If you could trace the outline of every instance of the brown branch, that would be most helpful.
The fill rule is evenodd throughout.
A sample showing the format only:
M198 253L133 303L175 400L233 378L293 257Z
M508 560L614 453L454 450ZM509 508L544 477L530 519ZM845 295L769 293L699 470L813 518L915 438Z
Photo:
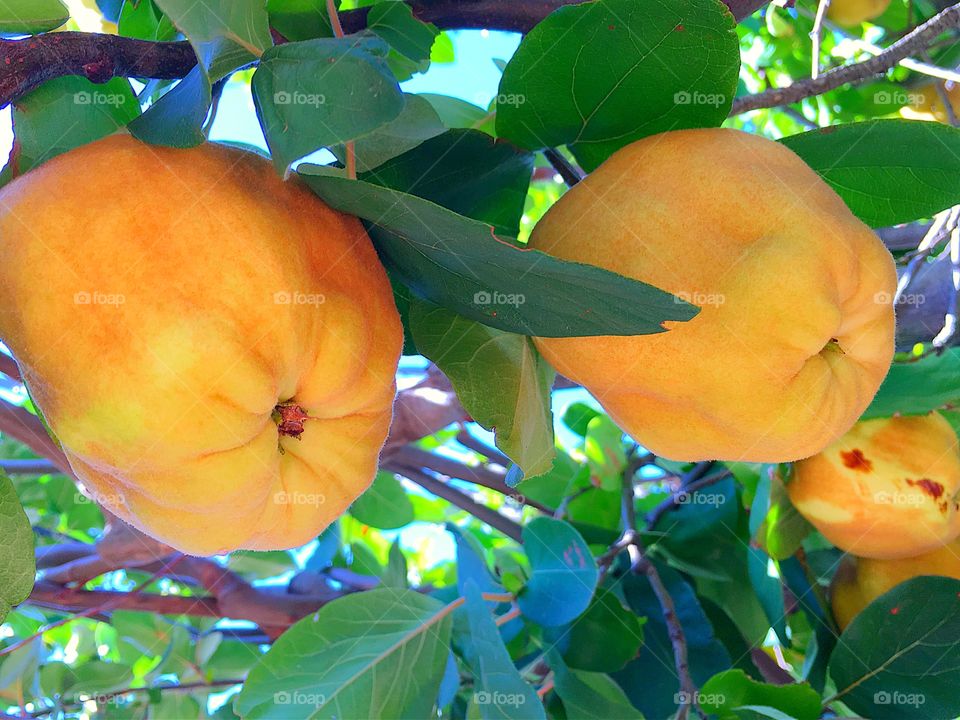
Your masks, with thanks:
M57 445L50 437L39 418L20 407L0 401L0 433L6 435L19 441L28 447L36 454L51 461L63 472L72 476L72 471L66 457Z
M16 382L21 382L22 380L19 369L14 359L8 355L0 351L0 372Z
M56 32L18 40L0 40L0 108L15 101L47 80L66 75L81 75L99 84L113 77L176 79L185 76L196 65L196 56L191 45L185 41L158 43L111 35L73 32ZM582 0L415 0L409 3L417 17L442 29L484 29L527 32L550 13L562 6L576 4ZM353 33L366 28L369 7L341 12L340 18L344 32ZM765 4L765 0L725 0L738 22Z
M396 471L422 487L432 494L444 499L469 513L478 519L518 542L521 541L522 529L520 525L490 508L476 502L468 496L417 468L399 466Z
M841 66L814 78L799 81L789 86L739 98L734 101L730 114L735 115L758 109L775 107L798 102L804 99L825 93L849 83L857 83L881 74L892 68L901 61L924 50L944 32L960 26L960 5L952 5L892 44L881 53L862 62Z

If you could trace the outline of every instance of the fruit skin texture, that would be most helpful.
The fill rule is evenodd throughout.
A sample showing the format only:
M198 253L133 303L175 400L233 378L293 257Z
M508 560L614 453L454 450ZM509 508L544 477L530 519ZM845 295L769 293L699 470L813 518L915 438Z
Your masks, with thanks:
M891 301L896 282L893 260L876 236L850 213L842 201L800 158L778 143L728 128L673 131L649 137L622 148L551 207L532 232L530 246L567 260L593 264L654 285L702 307L698 315L686 323L665 322L670 332L636 337L536 338L537 348L559 372L586 386L622 428L656 454L676 460L790 461L813 455L849 429L872 399L890 364L894 347L894 316Z
M883 560L845 556L831 583L830 598L834 616L841 630L847 627L854 617L875 599L901 583L918 576L945 576L960 580L960 542L955 541L929 552L913 557L889 560Z
M827 11L827 17L839 25L850 27L858 25L865 21L875 19L884 13L890 5L890 0L832 0Z
M788 493L795 508L831 542L842 550L861 557L884 559L908 558L931 551L960 536L960 506L956 500L960 489L960 460L957 437L949 423L937 412L928 415L868 420L857 423L849 433L818 455L796 463L793 476L787 484Z
M190 554L207 555L242 548L261 550L294 547L309 541L348 507L373 479L391 418L402 331L386 275L359 220L332 210L296 181L281 182L268 161L251 153L211 144L187 150L149 146L119 134L55 157L2 189L0 199L0 336L12 349L34 398L80 479L107 508L146 533ZM275 407L284 400L307 412L300 439L279 433Z

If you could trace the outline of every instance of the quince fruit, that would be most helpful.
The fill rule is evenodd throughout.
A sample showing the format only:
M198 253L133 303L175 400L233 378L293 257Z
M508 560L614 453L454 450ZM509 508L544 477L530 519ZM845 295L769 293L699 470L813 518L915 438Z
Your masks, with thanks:
M865 21L875 19L884 13L890 5L891 0L832 0L827 10L827 17L839 25L849 27L858 25Z
M652 452L676 460L791 461L817 453L850 428L870 402L889 367L894 349L893 293L897 282L893 259L873 232L853 216L840 198L795 154L776 142L731 129L679 130L649 137L622 148L551 207L533 231L529 246L568 260L596 265L659 287L702 308L688 323L667 322L668 332L636 337L536 338L537 347L557 371L589 389L618 424Z
M186 553L208 555L243 548L261 550L295 547L312 539L351 504L373 479L391 418L402 331L388 279L359 220L330 209L298 181L281 181L266 158L213 143L187 150L151 146L118 134L57 156L0 190L0 336L15 355L34 400L81 481L105 507L144 532Z
M795 464L793 476L787 484L788 493L795 508L831 542L842 550L861 557L883 559L907 558L931 551L955 539L960 533L960 459L957 436L946 418L935 412L928 415L866 420L858 423L843 437L819 454Z
M901 583L918 576L945 576L960 580L960 542L955 541L931 551L914 557L886 560L846 556L831 581L830 600L834 616L841 630L847 627L854 617L875 599Z
M942 98L935 85L930 84L911 91L909 97L913 101L900 109L900 115L907 119L933 121L949 124L950 119ZM953 111L956 116L960 117L960 85L949 81L944 84L944 90Z

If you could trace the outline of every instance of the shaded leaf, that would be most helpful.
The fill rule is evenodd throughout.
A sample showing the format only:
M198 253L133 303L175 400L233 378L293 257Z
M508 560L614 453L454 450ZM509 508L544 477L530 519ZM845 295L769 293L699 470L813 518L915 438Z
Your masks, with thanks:
M599 673L576 672L569 669L560 655L555 649L550 649L545 656L554 675L555 691L562 701L568 717L575 718L603 720L614 718L621 720L642 720L643 716L637 709L632 706L623 691L609 676Z
M0 0L0 33L12 35L32 34L50 31L66 23L71 16L68 9L61 0Z
M597 565L586 544L577 531L566 522L539 516L527 524L523 531L523 547L531 566L531 577L516 600L524 617L544 626L556 626L571 622L586 610L593 596L598 576Z
M12 484L5 475L0 474L0 534L3 538L0 548L0 622L6 617L12 607L22 602L29 596L34 584L35 567L33 534L30 523L22 507Z
M362 523L380 529L393 529L405 526L414 521L414 513L412 504L401 484L393 473L381 471L376 475L372 485L351 505L349 511L352 516Z

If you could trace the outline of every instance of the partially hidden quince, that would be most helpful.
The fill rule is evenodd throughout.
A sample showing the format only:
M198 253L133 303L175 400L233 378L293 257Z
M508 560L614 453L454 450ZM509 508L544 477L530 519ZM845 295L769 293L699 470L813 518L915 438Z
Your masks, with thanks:
M913 101L909 104L900 109L900 115L907 119L933 121L944 123L950 123L950 118L940 93L933 83L910 91L909 98ZM960 117L960 84L948 81L944 83L943 90L955 115Z
M955 541L934 550L914 557L886 560L846 556L834 576L830 590L830 600L834 616L841 630L847 627L856 615L874 600L899 584L915 577L924 576L945 576L960 580L960 542Z
M696 129L654 135L625 146L557 201L534 228L529 246L567 260L596 265L659 287L702 308L690 322L665 322L668 332L635 337L536 338L537 348L558 371L590 390L616 422L652 452L675 460L694 461L715 459L781 463L813 455L847 431L868 405L888 369L894 351L894 316L891 299L897 281L892 257L872 231L853 216L840 198L799 157L777 142L731 129Z
M359 220L332 210L296 180L281 181L266 158L212 143L188 150L150 146L118 134L55 157L0 190L0 336L14 353L29 389L79 479L103 505L131 524L183 552L206 555L242 548L263 550L294 547L310 540L342 513L373 479L391 418L402 332L387 276Z
M936 412L923 416L908 416L860 421L842 438L819 454L797 463L786 488L795 508L838 548L861 557L883 559L907 558L931 551L957 538L960 533L960 459L957 436L945 417Z
M827 13L828 18L839 25L849 27L858 25L865 21L875 19L884 13L890 5L891 0L831 0Z

